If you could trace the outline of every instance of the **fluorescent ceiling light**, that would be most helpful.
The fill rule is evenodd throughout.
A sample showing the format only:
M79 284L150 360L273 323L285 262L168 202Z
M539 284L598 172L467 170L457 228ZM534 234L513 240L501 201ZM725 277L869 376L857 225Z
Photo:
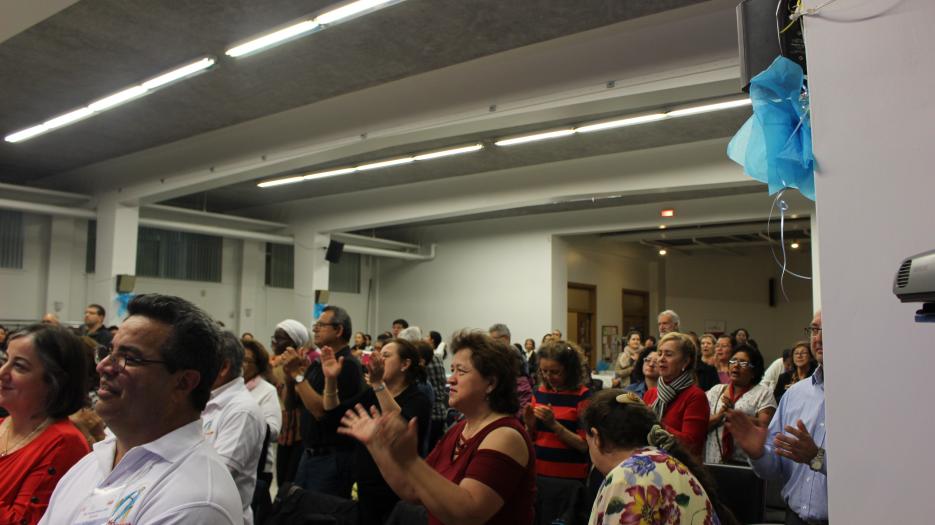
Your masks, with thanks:
M640 116L614 120L581 126L574 130L579 133L585 133L636 125L663 120L669 117L664 113L653 114Z
M85 118L93 114L93 110L86 108L81 108L59 116L49 120L42 124L49 130L65 126L72 123Z
M692 107L667 112L668 117L676 117L693 115L744 106L752 104L751 99L747 98Z
M415 161L420 161L451 156L473 152L483 149L483 144L475 144L473 145L455 148L420 154L413 157Z
M27 128L5 136L4 140L11 143L20 142L84 119L134 99L138 98L178 80L191 76L208 68L215 64L216 60L210 57L206 57L197 61L181 67L159 75L138 85L132 86L92 102L87 105L51 119L41 124Z
M357 0L338 8L326 12L316 17L315 22L322 25L331 24L348 18L369 10L377 8L394 1L395 0Z
M540 133L521 136L512 138L504 139L495 142L495 145L500 146L506 146L519 144L567 136L571 135L575 133L575 129L564 129L562 130L558 130Z
M353 173L358 170L355 168L342 168L340 169L330 170L328 171L304 175L302 178L304 180L312 180L336 176Z
M139 86L147 90L152 90L194 74L210 67L215 64L215 59L208 57L160 75L143 83Z
M403 158L399 158L376 162L360 165L356 167L356 171L364 171L381 168L411 163L415 160L414 157L405 157Z
M313 20L304 20L297 23L271 33L256 38L227 50L225 54L232 57L240 57L254 52L283 42L313 30L319 27L319 23Z
M137 85L91 103L87 106L92 111L97 112L105 110L146 94L148 90L141 85Z
M268 187L272 187L289 184L300 182L304 180L304 176L294 176L285 178L268 181L259 183L258 186L264 188Z

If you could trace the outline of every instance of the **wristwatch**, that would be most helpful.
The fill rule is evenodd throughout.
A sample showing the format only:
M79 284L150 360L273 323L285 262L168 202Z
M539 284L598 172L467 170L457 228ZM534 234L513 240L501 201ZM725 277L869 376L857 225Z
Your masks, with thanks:
M297 385L303 382L304 382L305 378L304 372L300 373L293 378L295 382Z
M810 468L814 471L819 472L821 471L824 465L825 451L823 448L819 448L816 455L809 463Z

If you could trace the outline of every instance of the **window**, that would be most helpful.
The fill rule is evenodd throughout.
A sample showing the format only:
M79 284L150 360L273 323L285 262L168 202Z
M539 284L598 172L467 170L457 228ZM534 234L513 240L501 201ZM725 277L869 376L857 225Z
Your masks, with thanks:
M339 263L330 265L329 276L329 284L328 288L330 292L359 293L360 289L360 266L361 258L360 254L350 253L344 252Z
M96 220L90 220L87 225L86 262L86 266L85 273L94 273L96 266Z
M0 268L22 269L23 265L23 255L24 247L25 229L22 212L2 210L0 210Z
M222 271L223 239L217 236L171 231L145 227L140 227L138 237L136 272L137 276L211 282L221 282Z
M266 243L265 284L270 287L285 288L292 289L294 286L294 246L281 244Z

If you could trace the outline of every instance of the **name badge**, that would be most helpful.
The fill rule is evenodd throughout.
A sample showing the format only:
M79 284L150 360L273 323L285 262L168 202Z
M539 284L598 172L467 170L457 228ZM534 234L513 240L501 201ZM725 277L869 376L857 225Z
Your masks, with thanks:
M146 486L141 486L127 492L125 484L117 486L95 489L89 497L79 509L73 525L114 525L130 523L127 519L131 512L142 496Z

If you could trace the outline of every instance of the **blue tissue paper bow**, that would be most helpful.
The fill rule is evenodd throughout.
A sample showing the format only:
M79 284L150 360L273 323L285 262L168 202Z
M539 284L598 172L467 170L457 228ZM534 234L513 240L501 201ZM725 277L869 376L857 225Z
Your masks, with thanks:
M118 318L122 318L127 312L128 304L132 299L136 295L132 293L119 293L117 296L118 309L117 316Z
M780 55L770 66L752 79L750 85L750 94L754 113L730 141L727 150L729 158L743 166L745 173L754 179L768 184L768 190L771 195L785 188L796 188L807 198L815 201L814 178L814 159L812 147L808 100L803 89L804 76L800 65Z

